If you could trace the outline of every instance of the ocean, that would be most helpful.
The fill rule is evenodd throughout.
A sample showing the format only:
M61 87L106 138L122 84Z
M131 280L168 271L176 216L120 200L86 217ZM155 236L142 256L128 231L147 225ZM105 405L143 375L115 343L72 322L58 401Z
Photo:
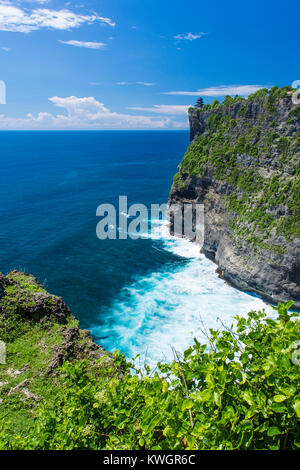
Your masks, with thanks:
M154 221L152 234L145 233L139 240L98 240L95 229L100 218L95 216L97 207L105 202L117 206L119 195L127 195L129 204L142 203L147 206L165 203L177 168L189 144L189 134L185 131L67 131L10 132L2 131L0 135L0 271L4 273L17 269L34 274L51 293L62 296L80 322L81 327L90 330L95 340L109 351L120 350L129 358L138 354L151 365L160 360L169 360L173 358L172 347L181 352L191 344L194 337L204 341L203 324L207 329L231 324L235 315L244 315L252 309L264 308L271 312L271 308L259 298L235 289L217 276L215 264L203 256L195 244L169 236L163 221Z

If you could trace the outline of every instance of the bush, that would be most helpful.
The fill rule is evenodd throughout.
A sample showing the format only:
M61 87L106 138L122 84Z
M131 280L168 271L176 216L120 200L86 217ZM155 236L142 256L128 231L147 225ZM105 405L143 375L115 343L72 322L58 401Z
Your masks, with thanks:
M180 358L175 352L175 360L170 364L158 364L158 371L153 376L147 366L143 372L134 368L133 364L127 363L122 355L116 353L114 369L108 375L106 383L99 383L96 377L91 377L83 360L74 365L67 363L63 366L64 384L60 397L53 401L47 401L41 406L36 418L36 425L29 436L17 436L9 442L5 441L4 433L0 434L0 448L35 449L236 449L295 449L300 447L299 433L300 403L299 383L300 370L295 341L299 339L300 322L290 318L297 315L288 313L293 302L276 306L278 320L268 318L264 312L250 312L247 317L236 317L237 323L235 327L225 328L221 331L210 330L207 346L196 341Z
M211 105L213 109L214 108L217 108L220 104L220 102L216 99L214 99Z

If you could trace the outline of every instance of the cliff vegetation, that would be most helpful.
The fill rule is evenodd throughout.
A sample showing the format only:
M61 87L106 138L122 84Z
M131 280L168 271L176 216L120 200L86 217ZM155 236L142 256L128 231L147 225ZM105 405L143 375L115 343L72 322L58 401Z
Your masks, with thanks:
M88 333L80 329L70 310L60 298L49 294L34 277L23 273L13 272L6 276L0 275L0 337L7 344L7 362L0 366L0 449L177 449L295 449L300 447L299 432L300 404L299 384L300 380L299 349L296 342L300 334L298 314L289 312L292 302L278 305L274 311L278 318L268 319L264 312L251 312L244 318L236 318L236 326L226 327L221 330L207 332L207 344L201 344L195 339L194 344L181 355L174 352L174 361L167 364L161 362L153 372L145 365L140 371L119 353L112 356L94 343Z

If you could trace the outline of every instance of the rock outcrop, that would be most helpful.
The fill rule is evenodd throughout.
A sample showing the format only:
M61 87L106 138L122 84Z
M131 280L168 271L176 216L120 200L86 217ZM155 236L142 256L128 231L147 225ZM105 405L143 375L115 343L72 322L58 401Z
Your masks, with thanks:
M207 105L200 109L190 108L189 113L191 133L191 144L178 169L169 197L169 204L199 203L205 206L205 231L202 251L218 264L218 272L235 286L243 290L255 292L274 302L294 299L295 307L300 308L300 221L299 216L300 196L300 105L292 104L292 90L288 87L280 89L275 87L270 91L262 89L247 99L226 97L222 104Z
M3 427L3 418L7 424L11 433L19 433L20 429L27 435L34 425L34 420L45 401L51 399L57 404L61 398L66 382L68 373L77 375L77 381L81 381L81 372L87 373L91 380L105 380L109 376L117 377L121 376L122 372L121 368L115 369L113 356L93 341L89 331L80 329L78 322L62 298L51 294L44 288L34 276L21 272L13 271L6 276L0 273L0 340L2 347L0 370L0 409L1 431ZM3 435L0 431L0 442Z
M27 334L32 330L36 324L40 325L44 333L43 340L54 334L58 337L49 354L50 359L44 370L45 375L55 372L65 361L75 359L87 359L92 363L105 356L109 363L112 356L92 340L89 331L80 329L71 311L61 297L49 294L34 276L21 272L13 271L7 277L0 273L0 339L8 343L15 339Z

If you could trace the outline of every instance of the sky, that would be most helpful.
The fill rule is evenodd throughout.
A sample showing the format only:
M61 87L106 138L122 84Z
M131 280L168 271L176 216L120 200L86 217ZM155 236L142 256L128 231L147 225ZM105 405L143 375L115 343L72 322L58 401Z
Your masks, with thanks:
M208 103L227 94L245 96L262 87L291 85L293 81L300 79L299 51L299 21L300 5L298 1L242 1L160 0L0 0L0 129L188 129L187 108L195 103L200 95Z

